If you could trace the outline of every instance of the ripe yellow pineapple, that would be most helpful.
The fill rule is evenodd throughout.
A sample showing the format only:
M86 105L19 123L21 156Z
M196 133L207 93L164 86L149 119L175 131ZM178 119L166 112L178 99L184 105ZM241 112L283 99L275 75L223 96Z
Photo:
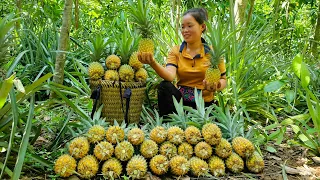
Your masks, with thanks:
M152 140L148 140L148 139L146 140L141 144L140 149L141 155L145 157L146 158L151 158L155 156L158 152L158 145Z
M113 145L110 143L106 141L104 141L99 143L95 146L94 151L94 155L100 160L105 160L109 159L113 155L114 151Z
M216 124L210 123L206 123L202 128L202 134L204 139L208 144L212 145L216 145L220 143L222 135L221 130Z
M152 39L148 38L144 38L140 40L138 48L138 52L146 52L154 54L154 43Z
M158 144L160 144L164 142L166 140L167 136L167 132L165 128L161 126L156 126L158 127L153 128L150 133L150 139L154 141Z
M190 168L190 165L188 161L185 157L177 155L178 156L176 156L172 158L171 158L170 162L170 166L171 172L175 175L179 176L183 176L183 175L187 174Z
M107 141L113 144L117 144L115 143L120 142L124 140L125 134L124 130L119 126L111 126L107 129L106 133L106 137Z
M115 148L115 157L121 161L126 161L130 160L130 159L133 155L134 151L134 147L133 146L130 142L126 141L122 141L122 142L118 144Z
M215 83L218 83L220 79L221 75L221 73L218 67L216 66L211 67L213 68L208 68L206 71L205 75L205 79L207 82L208 83L212 85Z
M157 175L162 175L166 173L168 171L169 167L169 162L166 156L161 155L157 155L153 157L150 161L150 168L153 173Z
M199 129L194 126L189 126L189 127L185 129L185 135L186 141L190 144L195 145L199 142L200 142L202 135L201 137L201 133Z
M247 139L243 137L235 137L232 141L232 146L235 152L243 158L246 158L253 154L253 153L255 149L253 143Z
M143 65L138 59L137 52L133 52L130 57L129 61L129 65L134 69L137 70L143 67Z
M147 72L144 68L142 68L138 69L135 73L135 79L137 82L141 82L145 83L148 77L148 73Z
M104 79L106 80L113 81L119 81L119 75L117 71L115 70L107 70L105 73Z
M134 128L130 130L127 135L128 139L129 142L133 145L137 145L141 144L144 140L145 136L143 131L141 129L137 128Z
M106 67L110 70L114 70L119 68L121 64L121 62L120 58L116 55L112 54L114 55L109 55L106 60Z
M98 62L93 62L89 64L88 70L89 78L92 80L96 80L101 79L101 78L104 74L104 69L102 65Z
M217 176L217 177L225 175L225 164L223 160L217 156L212 156L209 160L209 167L210 171L213 176Z
M230 156L232 152L232 147L231 145L226 139L222 138L220 142L215 148L215 152L218 157L219 155L219 157L224 159Z
M78 173L82 178L89 179L93 177L97 174L99 167L99 165L97 159L92 155L88 155L81 159L78 164Z
M126 82L130 82L134 81L134 71L131 66L130 66L126 64L123 65L122 64L119 70L119 72L120 80Z
M99 125L95 125L93 126L88 130L87 135L88 141L91 143L95 143L99 142L104 139L105 135L105 131L104 127L103 127Z
M199 142L194 148L194 152L196 156L202 159L208 159L212 154L212 148L208 143L204 142Z
M230 171L234 173L238 173L242 171L244 168L244 162L242 158L237 154L233 152L226 160L225 162L226 166Z
M143 179L147 172L147 163L144 157L140 155L134 155L127 164L126 169L128 177L129 176L134 179Z
M76 169L76 160L71 156L67 154L65 154L61 156L56 160L54 168L55 173L59 175L61 177L68 177L74 174L74 173Z
M184 131L180 128L176 126L171 126L173 127L168 128L167 133L168 133L167 137L168 141L176 145L177 145L181 144L184 140L185 139L184 135Z
M209 174L209 167L207 162L197 157L192 157L189 161L190 165L190 169L193 175L195 175L197 177L204 176L208 176Z
M90 145L86 137L78 137L74 139L70 142L69 149L69 154L75 158L77 159L82 158L86 156L89 150L90 146Z
M167 141L165 142L162 144L161 143L160 150L160 154L165 156L169 159L170 159L175 156L177 155L177 149L175 145Z
M192 157L193 153L193 147L189 144L185 142L181 144L180 144L178 148L178 155L180 155L186 157L188 159L190 159Z
M107 179L115 179L120 178L120 176L122 172L122 166L121 162L117 159L116 158L112 158L104 162L104 163L102 167L102 175Z
M263 171L264 167L264 161L263 159L257 151L256 150L253 154L246 159L246 166L248 169L250 171L254 173L259 173Z

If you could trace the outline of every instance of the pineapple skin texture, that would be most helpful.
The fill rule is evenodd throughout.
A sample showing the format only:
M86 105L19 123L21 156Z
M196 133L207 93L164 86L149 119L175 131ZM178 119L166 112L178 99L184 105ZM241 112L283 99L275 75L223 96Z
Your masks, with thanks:
M246 158L252 155L253 154L255 149L253 143L247 139L243 137L237 137L232 140L232 146L235 152L243 158Z
M124 141L120 143L115 147L115 154L116 158L120 160L121 161L126 161L130 160L130 159L133 155L134 151L134 147L133 146L130 142L126 141Z
M89 78L93 80L96 80L101 79L101 78L104 74L104 69L102 65L100 63L96 62L91 62L93 63L89 64L88 70Z
M244 162L242 158L237 154L233 152L226 160L225 162L226 166L230 171L234 173L238 173L242 171L244 168Z
M167 131L168 135L167 136L167 140L172 143L176 145L177 145L181 144L184 140L185 139L184 135L184 131L180 128L176 126L174 126L170 127Z
M135 79L137 82L141 82L145 83L147 81L148 75L147 71L143 68L141 68L137 70L135 74Z
M78 164L78 172L81 176L82 178L89 179L93 177L97 174L99 167L98 161L97 160L94 156L90 155L88 155L80 160Z
M70 142L69 149L69 154L73 156L74 158L79 159L85 157L88 153L90 146L90 145L87 138L85 137L78 137L74 139Z
M208 163L210 171L213 176L217 176L217 177L225 175L225 164L223 160L217 156L212 156L209 160L209 165Z
M186 141L190 144L195 145L199 142L201 141L201 137L202 137L200 130L194 126L189 126L189 127L185 129L185 135Z
M134 128L130 130L127 135L128 139L129 142L133 145L137 145L141 144L144 140L145 139L145 135L143 131L141 129L137 128Z
M157 155L153 157L150 161L150 165L149 165L152 172L157 175L162 175L166 173L168 171L169 167L169 162L166 156L161 155Z
M158 144L160 144L164 142L166 140L167 136L167 132L165 128L161 126L156 126L158 127L153 128L150 133L150 139L154 141Z
M110 159L114 152L114 149L112 144L106 141L104 141L99 143L95 146L94 151L94 155L100 160L106 160Z
M124 130L121 127L117 126L111 126L107 129L106 133L106 137L107 141L113 144L116 144L118 139L119 143L120 142L124 140L125 134Z
M148 38L142 38L139 43L138 48L138 52L144 52L154 54L154 43L152 39Z
M206 161L203 160L197 157L192 157L189 161L190 165L190 169L193 175L195 175L197 177L204 176L209 174L209 167Z
M120 58L116 55L109 55L106 59L106 67L111 70L114 70L119 68L121 64L121 62Z
M246 159L246 166L248 169L250 171L254 173L261 173L264 169L264 161L263 159L258 152L255 151L253 154Z
M126 64L125 64L121 66L119 70L120 81L121 80L125 82L133 82L134 80L134 71L132 67Z
M181 144L180 144L178 148L178 155L184 156L185 158L190 159L192 157L193 153L193 147L189 144L185 142Z
M221 73L219 69L217 68L208 68L205 74L205 79L207 82L207 83L211 84L219 82L221 75Z
M210 123L206 123L202 128L202 134L205 141L209 144L214 146L219 144L221 140L222 136L221 130L216 124Z
M130 57L129 61L129 65L134 69L137 70L143 67L143 65L138 59L138 52L133 52Z
M104 79L106 80L113 81L119 81L119 75L117 71L115 70L107 70L105 73Z
M96 126L93 126L89 129L87 134L88 140L91 143L95 143L99 142L104 139L105 135L105 131L104 127L103 127L99 125L94 125Z
M74 174L74 173L76 169L77 163L76 165L76 160L71 156L67 154L65 154L61 156L56 160L54 168L55 173L62 177L68 177Z
M128 175L134 179L141 179L146 175L147 171L147 163L145 159L140 155L135 155L137 156L133 156L128 163L126 169Z
M221 158L225 159L225 158L229 157L232 153L232 147L231 145L226 139L222 138L220 142L215 148L215 154Z
M169 159L170 159L175 156L177 155L177 150L176 146L168 141L164 142L162 145L161 143L160 150L160 154L165 156Z
M146 158L151 158L155 156L158 152L159 148L158 150L158 145L152 140L146 140L141 144L140 149L141 155Z
M180 176L184 175L188 173L190 168L190 165L188 161L185 157L177 155L178 156L173 157L170 161L170 168L172 173L178 176Z
M196 155L196 156L202 159L206 159L210 158L210 157L212 154L212 148L208 143L204 142L200 142L194 147L194 151Z
M102 172L103 176L105 176L109 179L113 179L120 178L120 176L122 173L122 165L119 160L118 160L114 158L113 158L111 159L110 159L105 162L104 163L102 167Z

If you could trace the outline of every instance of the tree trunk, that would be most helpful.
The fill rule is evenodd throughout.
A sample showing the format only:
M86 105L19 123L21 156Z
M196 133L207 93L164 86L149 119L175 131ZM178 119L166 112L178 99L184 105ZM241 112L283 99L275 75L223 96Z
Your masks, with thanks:
M245 12L248 1L246 0L235 0L234 9L235 19L235 23L236 25L240 25L241 27L245 21Z
M19 14L23 11L21 10L22 8L22 4L21 0L16 0L17 12L17 14ZM16 30L17 32L20 28L20 21L21 20L17 21L15 25L16 25Z
M64 68L66 57L66 51L68 50L69 42L69 34L71 25L72 11L73 0L65 0L64 10L63 14L62 25L60 34L58 50L55 63L55 71L53 79L53 82L60 84L62 84L64 79ZM51 93L51 97L55 96L54 95L52 91Z
M318 4L319 8L317 16L318 16L317 19L317 21L315 29L314 38L312 42L312 54L316 60L318 57L318 53L317 46L320 40L320 3Z
M79 0L75 0L75 29L77 30L79 27Z

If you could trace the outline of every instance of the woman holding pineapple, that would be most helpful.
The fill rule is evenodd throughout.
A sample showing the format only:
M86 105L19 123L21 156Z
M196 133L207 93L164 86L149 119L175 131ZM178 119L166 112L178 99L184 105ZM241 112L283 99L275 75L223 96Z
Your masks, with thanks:
M224 62L221 58L219 51L213 51L202 37L202 35L206 29L207 13L205 9L201 8L195 8L187 11L183 15L181 26L181 32L184 39L181 45L174 46L170 51L167 60L166 68L157 63L154 58L152 53L146 53L142 52L138 54L139 61L145 64L149 64L157 73L161 77L164 79L158 90L158 102L160 114L161 116L169 114L175 111L172 96L174 96L178 101L183 97L183 104L187 106L196 107L194 100L194 90L195 86L198 90L202 90L202 95L206 106L210 106L214 101L214 94L216 91L220 91L226 87L226 76L225 74L226 70ZM177 76L177 88L171 83ZM212 49L218 49L220 48L214 45Z

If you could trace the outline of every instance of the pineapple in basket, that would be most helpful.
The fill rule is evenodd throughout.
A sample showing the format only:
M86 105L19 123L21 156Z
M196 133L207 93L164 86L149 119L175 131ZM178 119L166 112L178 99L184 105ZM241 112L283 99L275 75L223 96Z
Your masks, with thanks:
M138 69L135 73L135 79L138 83L139 82L145 83L147 81L148 75L147 71L143 68Z
M129 60L129 65L135 70L137 70L143 67L143 65L138 59L138 52L136 51L132 53Z
M134 80L134 71L132 67L126 64L125 64L121 66L119 70L119 72L120 80L126 82L133 82Z
M101 78L104 74L104 69L102 65L98 62L93 62L89 64L88 71L89 78L92 80L97 80L101 79Z
M108 70L115 70L119 68L121 64L121 62L120 58L116 55L112 54L113 55L109 55L106 59L105 64L106 62L106 68L107 66Z
M113 81L119 81L119 75L117 71L115 70L107 70L105 73L104 79L106 80Z

